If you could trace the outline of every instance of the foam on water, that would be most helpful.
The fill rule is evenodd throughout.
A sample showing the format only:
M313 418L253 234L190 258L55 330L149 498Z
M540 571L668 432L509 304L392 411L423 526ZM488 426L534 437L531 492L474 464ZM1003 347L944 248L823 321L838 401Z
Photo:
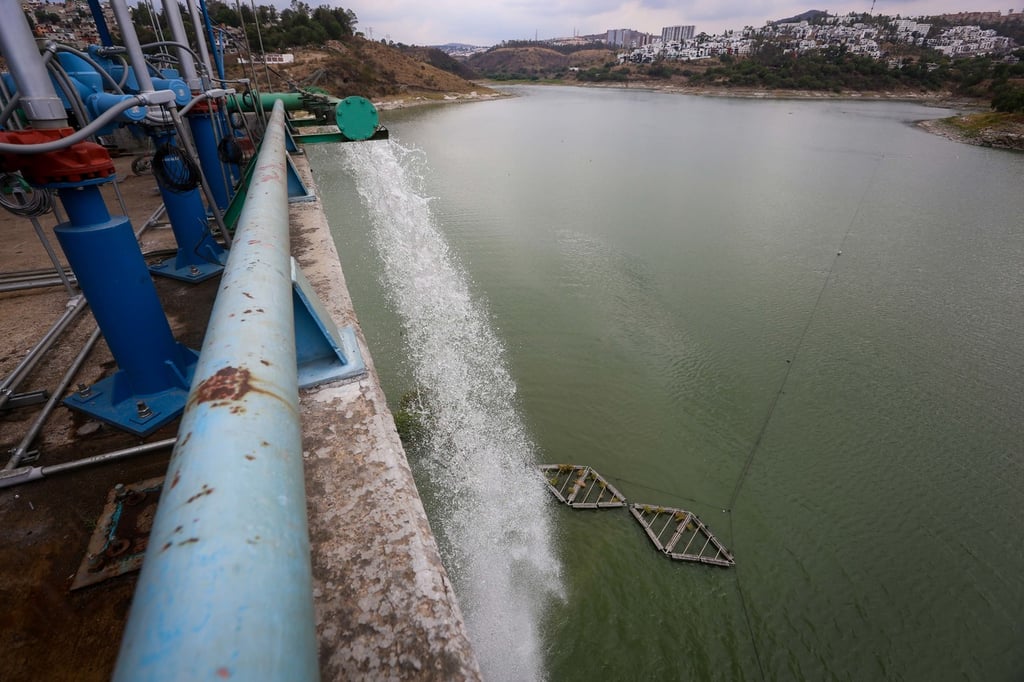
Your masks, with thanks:
M423 176L417 166L422 159L394 141L385 143L342 145L345 162L371 219L373 240L381 261L383 283L404 324L411 367L426 404L427 442L419 470L429 478L435 527L485 679L523 680L544 678L543 650L539 628L545 604L560 592L560 570L543 482L534 470L535 450L516 409L514 383L506 367L503 349L491 326L484 305L471 294L467 276L453 255L419 185Z

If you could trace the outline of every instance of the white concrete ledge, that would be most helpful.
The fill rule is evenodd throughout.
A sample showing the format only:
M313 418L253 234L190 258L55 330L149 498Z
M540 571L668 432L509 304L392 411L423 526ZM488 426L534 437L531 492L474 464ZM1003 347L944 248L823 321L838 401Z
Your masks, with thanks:
M466 630L368 350L357 323L336 249L319 200L290 205L292 253L338 326L354 325L369 373L360 380L326 385L301 392L303 444L321 678L325 680L479 680L480 672ZM315 192L305 157L294 157L304 184Z

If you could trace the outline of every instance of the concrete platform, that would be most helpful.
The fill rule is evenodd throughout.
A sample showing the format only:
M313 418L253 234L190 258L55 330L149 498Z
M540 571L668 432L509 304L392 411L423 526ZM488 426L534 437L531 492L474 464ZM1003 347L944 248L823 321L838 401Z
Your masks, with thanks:
M423 680L479 679L479 671L457 605L354 313L325 217L318 201L291 205L292 252L338 325L354 325L369 371L361 380L302 391L303 441L322 679ZM128 574L72 593L68 589L111 488L165 474L169 450L58 475L0 492L0 680L106 680L112 672L137 574ZM51 465L175 436L176 422L141 440L59 406L32 447L40 452L36 465ZM62 286L0 294L0 373L7 375L65 308L69 296ZM217 277L197 285L156 277L156 287L177 339L198 350L217 288ZM0 254L0 275L51 266L28 221L4 212L0 217L4 246ZM92 317L85 311L17 391L52 390L93 329ZM152 176L132 176L129 158L117 159L121 187L134 227L139 228L161 203ZM39 408L23 407L0 413L0 452L18 445ZM114 372L114 361L102 340L72 383L90 383ZM140 240L144 253L175 247L170 228L158 225L145 231ZM294 161L308 187L314 186L303 157ZM40 219L55 248L52 215ZM116 196L107 188L108 205L118 214Z

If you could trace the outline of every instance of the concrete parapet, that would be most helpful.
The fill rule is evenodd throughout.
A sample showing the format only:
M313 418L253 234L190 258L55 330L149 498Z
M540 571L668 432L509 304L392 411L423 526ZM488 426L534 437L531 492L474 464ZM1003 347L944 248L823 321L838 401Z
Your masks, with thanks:
M292 247L294 256L337 325L356 325L359 343L368 368L367 375L355 381L336 383L301 391L303 441L321 677L325 680L356 679L391 680L478 680L481 676L457 602L442 561L352 305L337 253L320 201L291 205ZM305 158L296 157L296 165L307 188L314 186Z

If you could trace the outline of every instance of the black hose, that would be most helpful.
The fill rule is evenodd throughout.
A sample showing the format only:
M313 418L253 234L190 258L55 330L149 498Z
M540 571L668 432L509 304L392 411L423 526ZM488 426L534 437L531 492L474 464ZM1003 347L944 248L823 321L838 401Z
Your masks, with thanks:
M153 157L152 166L153 172L161 186L178 193L184 193L194 189L200 184L200 170L198 164L189 156L185 154L176 146L169 144L164 144L157 149Z
M236 140L233 135L229 133L222 137L217 149L218 153L218 157L222 163L237 165L242 165L245 156L243 150Z

